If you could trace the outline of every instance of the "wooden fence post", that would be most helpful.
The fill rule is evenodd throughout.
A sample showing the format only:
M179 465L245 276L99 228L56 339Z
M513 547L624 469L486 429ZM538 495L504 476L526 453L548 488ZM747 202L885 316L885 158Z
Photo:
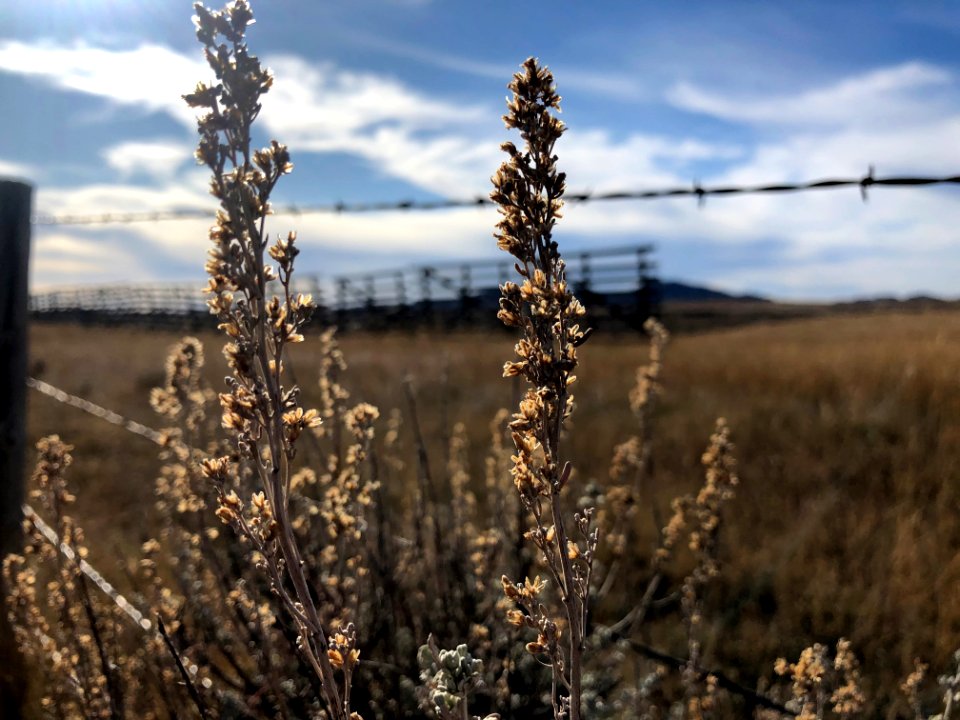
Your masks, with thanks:
M31 186L21 182L0 180L0 557L20 548L25 465L26 420L28 265L30 238ZM0 717L19 719L24 687L23 667L6 615L6 592L0 577L0 704Z

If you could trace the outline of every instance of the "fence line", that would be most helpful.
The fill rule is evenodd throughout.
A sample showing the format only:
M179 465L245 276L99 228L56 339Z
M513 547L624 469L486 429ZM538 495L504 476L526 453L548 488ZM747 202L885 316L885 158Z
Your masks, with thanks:
M26 382L27 386L61 403L74 407L144 438L162 447L166 446L166 436L162 433L105 408L90 401L71 394L50 384L29 376ZM143 630L152 630L152 623L107 581L105 577L85 560L80 558L79 567L81 571ZM75 555L73 549L61 541L53 528L49 526L29 504L23 504L23 514L30 519L49 542L59 549L68 559L75 560Z
M733 185L703 186L697 181L686 187L592 193L588 191L566 194L563 201L577 204L601 201L634 200L686 197L695 197L701 205L708 196L726 196L750 194L783 193L858 187L863 200L867 199L869 189L874 186L895 187L916 187L945 184L960 184L960 175L934 176L899 176L875 177L872 165L867 174L858 178L833 178L789 183L785 182L754 185ZM272 206L273 213L286 215L364 213L395 211L422 211L489 206L494 203L485 195L471 198L428 200L379 201L375 202L290 204ZM33 224L43 226L118 224L212 218L215 212L214 208L183 208L148 212L112 212L93 214L35 214L32 219Z
M313 294L317 307L315 317L322 322L342 326L391 327L447 320L459 325L493 324L501 295L499 287L513 275L512 261L504 259L451 262L335 276L326 280L314 272L295 275L293 291ZM30 299L30 312L38 316L53 318L161 322L176 320L198 323L212 322L200 284L153 284L69 288L34 294ZM660 287L654 273L656 265L651 259L653 245L641 244L567 253L567 280L590 308L594 320L607 316L640 323L658 312Z

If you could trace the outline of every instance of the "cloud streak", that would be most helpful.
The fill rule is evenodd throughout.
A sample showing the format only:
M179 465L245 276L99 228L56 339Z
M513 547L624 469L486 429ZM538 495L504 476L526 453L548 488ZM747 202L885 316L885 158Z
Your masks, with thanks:
M24 178L36 176L36 170L28 164L0 159L0 177L11 178Z
M921 62L908 62L899 65L878 69L840 81L834 84L801 92L770 97L724 95L687 82L678 83L667 93L666 100L677 108L726 120L754 124L769 124L777 126L820 127L897 123L929 116L933 110L928 91L950 87L953 77L945 69Z

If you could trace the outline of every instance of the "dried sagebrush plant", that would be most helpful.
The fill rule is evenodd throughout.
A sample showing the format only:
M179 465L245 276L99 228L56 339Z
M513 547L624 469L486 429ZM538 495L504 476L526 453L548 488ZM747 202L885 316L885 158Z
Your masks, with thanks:
M352 672L357 662L356 631L349 625L334 633L325 624L306 573L291 514L291 487L298 438L321 421L316 410L300 407L298 386L287 384L283 366L286 346L303 341L301 330L313 307L311 297L291 293L291 276L297 251L294 232L269 245L265 230L270 195L280 178L292 170L288 149L275 141L268 147L257 151L251 146L251 127L261 108L259 99L272 86L272 76L248 50L244 35L253 18L247 1L235 0L222 11L212 11L196 3L197 36L218 82L212 85L201 83L185 99L189 105L204 111L199 120L200 141L195 155L212 170L211 192L221 203L210 237L214 244L208 260L210 307L230 341L224 350L231 370L227 392L221 395L224 425L233 435L241 469L224 456L204 462L204 474L220 489L219 516L249 544L252 558L269 573L274 591L298 627L298 649L319 680L326 711L337 720L349 719ZM253 471L260 489L247 498L240 498L232 487L243 467ZM271 294L267 285L279 279L280 296Z
M560 497L573 469L560 452L563 424L574 408L569 386L575 381L576 349L587 337L577 323L586 313L567 285L565 266L552 235L562 205L565 177L556 170L554 148L565 127L552 113L560 104L551 73L530 57L509 86L514 95L504 119L507 127L518 129L525 146L521 150L509 141L501 146L509 156L492 180L495 188L491 196L502 215L496 234L499 247L515 257L522 284L507 282L502 287L499 317L506 325L520 328L524 335L515 348L519 359L505 364L504 376L523 376L530 385L510 425L516 450L512 474L521 499L535 526L526 534L537 548L557 590L564 617L557 618L540 596L546 585L539 577L519 584L503 576L504 593L519 606L507 615L510 623L536 630L538 639L527 644L528 651L550 665L553 678L552 700L555 717L581 718L583 656L589 608L591 570L599 534L590 526L592 508L575 514L571 523Z

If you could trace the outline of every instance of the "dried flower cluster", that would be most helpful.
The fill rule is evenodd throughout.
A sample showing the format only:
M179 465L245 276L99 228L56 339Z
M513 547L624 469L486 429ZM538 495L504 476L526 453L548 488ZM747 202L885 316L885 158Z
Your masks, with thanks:
M605 493L605 505L598 514L598 525L605 527L605 540L614 556L619 559L636 540L635 534L636 516L641 503L641 496L651 477L654 414L657 399L661 391L660 379L663 352L670 335L656 318L649 318L643 326L650 339L649 362L639 367L636 376L636 383L630 394L630 404L638 423L638 433L616 446L609 472L610 483ZM615 574L616 566L607 575Z
M860 684L859 666L849 641L842 638L837 642L834 659L830 661L828 648L820 644L816 644L803 650L797 662L791 664L781 657L776 661L775 670L778 675L790 678L792 698L788 706L795 711L799 720L820 720L828 710L843 720L860 716L865 700Z

